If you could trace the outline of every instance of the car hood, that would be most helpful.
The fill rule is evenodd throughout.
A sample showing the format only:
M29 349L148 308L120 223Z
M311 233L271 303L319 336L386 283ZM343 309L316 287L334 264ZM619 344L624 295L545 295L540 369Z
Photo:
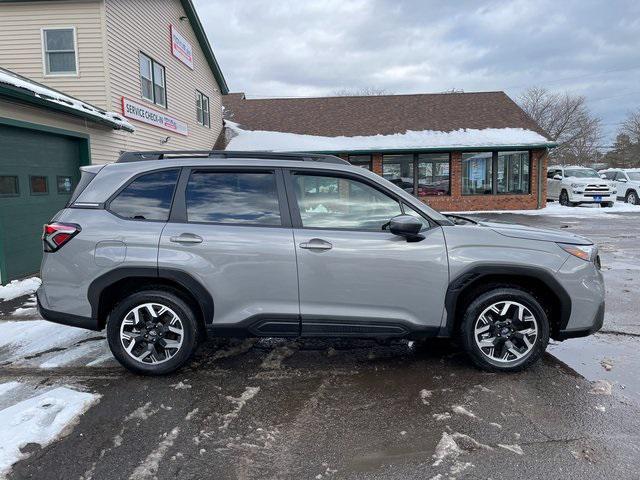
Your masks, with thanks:
M591 177L592 178L574 177L566 177L566 182L571 183L582 184L580 185L595 184L608 186L612 185L610 181L599 178L595 178Z
M578 235L558 230L535 228L517 224L513 224L481 221L480 225L490 228L497 233L508 237L562 243L577 245L590 245L594 243L586 238Z

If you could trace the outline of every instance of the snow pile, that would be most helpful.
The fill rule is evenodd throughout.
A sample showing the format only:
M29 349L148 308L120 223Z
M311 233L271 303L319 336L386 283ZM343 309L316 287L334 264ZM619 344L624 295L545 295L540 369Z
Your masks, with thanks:
M0 300L10 300L25 295L33 294L38 289L41 284L41 280L35 276L24 280L15 280L4 286L0 286Z
M134 131L134 127L125 119L121 116L113 112L108 112L76 99L21 77L1 68L0 71L0 83L11 85L32 92L36 97L41 98L47 101L59 104L104 120L107 120L117 125L116 128Z
M59 387L37 396L27 399L0 411L0 466L0 477L7 474L14 463L28 456L19 450L30 443L37 443L44 447L66 432L72 423L99 399L99 395L76 391L66 387Z
M545 208L537 210L499 210L467 211L445 212L455 214L476 214L478 215L490 213L503 213L527 215L543 215L565 217L595 217L621 213L636 213L640 214L640 206L621 202L616 202L613 207L603 207L596 205L583 205L575 207L565 207L556 202L548 203ZM427 198L426 203L429 203Z
M548 139L534 131L518 128L461 129L449 132L428 130L418 131L409 131L389 135L355 136L350 137L344 136L330 137L272 131L246 130L234 122L225 119L225 124L235 135L230 141L227 149L232 150L302 151L332 151L423 148L428 147L450 148L466 146L471 147L485 147L519 145L546 145L551 143Z

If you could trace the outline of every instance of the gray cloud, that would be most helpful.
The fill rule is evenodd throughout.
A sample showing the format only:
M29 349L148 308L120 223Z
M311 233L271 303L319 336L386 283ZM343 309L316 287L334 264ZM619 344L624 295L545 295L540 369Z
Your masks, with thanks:
M587 96L590 108L601 117L609 138L627 111L640 105L640 2L633 0L590 1L586 0L437 1L349 0L278 0L214 1L196 0L196 5L213 47L232 91L245 91L249 97L326 95L340 89L374 86L398 93L436 92L454 88L467 91L504 90L513 97L530 85L541 85L553 90L567 90Z

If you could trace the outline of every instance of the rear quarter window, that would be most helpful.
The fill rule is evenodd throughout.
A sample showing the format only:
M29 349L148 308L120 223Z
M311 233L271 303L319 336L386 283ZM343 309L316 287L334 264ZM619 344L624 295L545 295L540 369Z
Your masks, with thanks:
M117 195L110 203L108 209L113 213L121 217L128 219L162 221L168 220L175 188L178 177L179 169L161 171L145 174L136 178Z

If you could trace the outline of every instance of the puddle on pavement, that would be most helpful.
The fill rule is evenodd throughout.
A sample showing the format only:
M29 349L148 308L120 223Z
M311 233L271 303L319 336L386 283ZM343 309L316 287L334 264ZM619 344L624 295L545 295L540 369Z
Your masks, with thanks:
M640 378L637 373L640 369L640 337L621 334L607 334L601 333L589 337L573 339L562 342L555 342L548 347L548 352L565 364L590 381L606 380L614 385L614 391L640 402Z

